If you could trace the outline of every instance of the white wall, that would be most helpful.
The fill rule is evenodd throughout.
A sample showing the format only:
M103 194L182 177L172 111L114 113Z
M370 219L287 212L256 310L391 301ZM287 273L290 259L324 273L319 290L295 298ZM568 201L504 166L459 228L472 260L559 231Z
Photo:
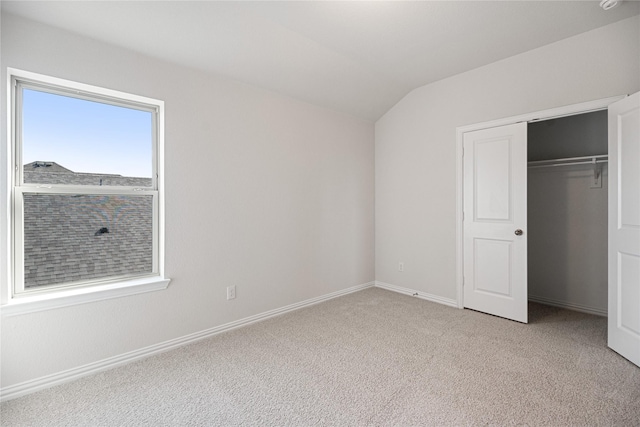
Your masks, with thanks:
M370 123L215 76L163 62L7 14L2 15L2 129L6 129L6 66L164 100L166 108L166 274L173 280L167 290L2 319L1 387L6 387L73 368L319 296L374 281L374 127ZM6 134L2 132L2 180L6 175ZM237 299L226 302L226 286L237 285ZM2 226L4 240L7 221L3 195ZM8 285L3 271L3 288Z
M376 123L376 200L376 280L449 299L456 299L456 127L633 92L640 90L640 22L637 16L416 89L408 95ZM404 261L404 272L398 272L398 261Z

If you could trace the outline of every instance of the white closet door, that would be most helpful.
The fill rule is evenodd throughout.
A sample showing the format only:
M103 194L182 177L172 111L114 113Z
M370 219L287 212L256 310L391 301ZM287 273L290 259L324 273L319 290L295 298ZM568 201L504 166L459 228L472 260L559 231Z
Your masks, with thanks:
M464 205L463 210L464 290L463 295L464 307L526 323L528 319L527 306L527 123L517 124L464 133Z
M636 93L609 106L609 191L609 249L608 346L635 364L640 366L640 93Z

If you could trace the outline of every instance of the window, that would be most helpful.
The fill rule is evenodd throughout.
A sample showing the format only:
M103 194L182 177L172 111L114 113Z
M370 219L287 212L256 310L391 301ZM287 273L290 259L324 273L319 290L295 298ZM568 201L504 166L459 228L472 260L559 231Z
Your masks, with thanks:
M105 297L166 287L169 281L163 278L162 139L163 102L156 100L16 70L10 70L12 96L10 123L12 127L12 219L12 282L7 303L41 302L80 295L99 294Z

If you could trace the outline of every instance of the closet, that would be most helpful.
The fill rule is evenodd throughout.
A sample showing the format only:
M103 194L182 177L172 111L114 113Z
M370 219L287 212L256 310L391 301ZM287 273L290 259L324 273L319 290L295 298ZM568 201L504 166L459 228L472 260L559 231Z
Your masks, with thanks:
M457 249L459 306L524 323L528 323L528 300L607 316L607 343L610 348L640 367L640 166L640 92L627 96L610 98L471 125L457 128L458 152L458 240Z
M529 123L527 127L527 154L528 278L528 300L568 308L607 316L608 267L607 238L608 234L607 157L607 110L593 112Z

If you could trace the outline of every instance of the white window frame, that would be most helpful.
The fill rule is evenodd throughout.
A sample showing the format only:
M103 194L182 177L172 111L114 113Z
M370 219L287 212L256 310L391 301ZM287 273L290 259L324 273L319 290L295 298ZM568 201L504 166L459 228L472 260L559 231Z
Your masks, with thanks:
M3 287L0 309L3 315L14 315L151 291L166 289L170 280L164 276L164 185L163 174L164 128L164 102L159 100L16 69L8 68L8 109L7 130L8 166L7 177L10 205L6 247L10 259L6 266L8 286ZM22 88L32 89L151 112L153 117L153 169L151 187L106 186L23 183L21 126ZM24 289L24 241L23 202L25 194L66 194L144 196L151 196L153 200L153 231L152 272L148 274L114 277Z

